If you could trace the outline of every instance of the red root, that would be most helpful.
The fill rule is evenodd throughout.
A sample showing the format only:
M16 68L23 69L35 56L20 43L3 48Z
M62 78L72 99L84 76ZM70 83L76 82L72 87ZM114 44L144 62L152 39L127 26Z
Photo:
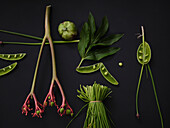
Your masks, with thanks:
M30 98L32 98L32 96L35 104L35 112L33 113L32 114L34 118L36 116L42 118L41 114L44 112L44 108L42 104L38 102L34 93L32 94L30 93L27 97L25 102L24 103L22 107L22 115L24 112L27 117L28 111L34 110L32 109L34 108L30 108Z

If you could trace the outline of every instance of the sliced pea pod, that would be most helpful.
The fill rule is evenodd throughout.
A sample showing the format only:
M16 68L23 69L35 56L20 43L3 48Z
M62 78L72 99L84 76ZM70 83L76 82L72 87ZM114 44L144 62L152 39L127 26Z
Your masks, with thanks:
M149 44L146 42L144 42L140 44L137 51L137 59L140 64L145 64L149 63L149 62L151 58L151 50Z
M102 65L100 67L100 71L103 76L106 80L112 84L117 85L119 84L117 80L112 76L106 68L102 62Z
M77 68L76 69L77 72L82 73L91 73L96 71L99 70L101 63L96 63L98 64L94 64L89 66L84 66Z
M11 61L18 60L22 59L26 54L27 53L18 53L16 54L0 54L0 58L2 59Z
M0 76L2 76L10 72L16 67L17 63L17 62L14 63L6 67L0 69Z

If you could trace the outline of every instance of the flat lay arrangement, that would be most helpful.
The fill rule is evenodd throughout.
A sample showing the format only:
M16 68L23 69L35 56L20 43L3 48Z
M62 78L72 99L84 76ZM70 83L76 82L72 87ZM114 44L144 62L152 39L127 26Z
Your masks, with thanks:
M146 83L142 82L143 78L143 72L145 72L147 81L149 81L149 75L152 83L147 83L147 86L152 85L154 100L153 106L154 105L158 106L154 112L154 117L159 118L160 122L156 122L158 127L163 128L165 127L164 123L165 119L163 114L165 110L161 106L161 99L158 95L157 91L161 88L156 88L158 84L153 75L157 73L151 71L152 62L151 64L151 57L154 53L151 54L152 42L148 43L145 39L146 35L143 31L150 29L145 27L145 24L142 26L138 26L138 32L141 28L141 34L138 34L138 41L141 42L135 52L133 50L128 52L130 52L137 56L136 62L138 62L141 66L140 74L138 74L138 83L136 88L130 85L121 85L122 77L118 74L126 70L127 63L123 60L118 58L116 55L124 54L121 56L126 56L121 50L127 48L120 45L122 40L125 40L128 46L128 34L125 32L120 32L117 27L115 34L109 34L113 31L109 28L112 24L106 14L102 19L100 23L96 17L95 19L95 13L89 11L87 20L81 21L81 25L77 26L75 21L67 19L64 21L59 23L55 30L62 40L56 40L53 33L53 22L51 19L56 12L50 11L53 9L53 5L46 5L42 13L46 15L41 20L43 24L44 31L43 38L19 32L16 32L0 28L0 33L6 34L11 36L10 40L1 40L0 43L3 47L16 45L24 48L33 47L39 48L38 56L36 54L36 62L32 61L32 65L34 65L34 73L28 79L27 83L31 84L30 91L26 89L28 94L18 96L24 99L19 103L23 105L17 108L21 110L17 112L23 118L36 121L39 120L44 120L48 119L51 112L55 111L56 115L55 118L61 117L61 120L65 121L62 127L70 128L74 127L76 121L81 118L80 127L87 128L106 128L119 127L114 119L124 118L121 116L115 116L112 111L112 109L116 111L118 107L114 105L115 95L114 90L128 86L133 90L125 90L135 93L135 88L136 90L136 100L130 99L134 104L126 105L132 108L136 108L137 125L148 128L145 126L141 126L141 121L145 122L146 114L142 109L145 103L141 97L140 92ZM3 50L0 54L0 60L14 63L0 68L0 77L9 77L18 70L22 70L24 75L24 70L20 65L20 61L24 62L30 55L27 51L14 53L13 51L6 53ZM64 78L59 75L64 73L69 68L59 70L58 63L65 61L64 55L58 58L58 53L55 47L63 45L75 52L79 57L79 63L77 63L77 59L71 58L67 64L67 65L72 64L78 65L75 67L71 67L72 71ZM47 67L49 75L43 74L45 80L50 81L49 86L45 85L42 86L41 78L39 73L44 69L40 67L43 57L51 56L46 63L51 64L51 68ZM71 74L77 82L76 89L72 87L72 80L68 85L62 84L71 79L68 78ZM23 38L22 41L13 41L12 35ZM50 56L42 53L48 48ZM121 95L128 101L129 97L122 93ZM77 79L74 75L80 75L83 80ZM133 72L132 68L128 75L124 76L128 78ZM28 42L24 40L24 38L33 40L33 42ZM116 62L117 66L108 64L111 62ZM84 106L79 105L82 101L86 103ZM66 93L70 91L71 94L74 92L73 96ZM129 112L131 117L136 116ZM40 93L46 91L46 95ZM130 81L136 82L134 79ZM90 82L94 80L94 84ZM150 122L151 126L154 122ZM139 66L134 64L134 67ZM122 102L120 97L120 102Z

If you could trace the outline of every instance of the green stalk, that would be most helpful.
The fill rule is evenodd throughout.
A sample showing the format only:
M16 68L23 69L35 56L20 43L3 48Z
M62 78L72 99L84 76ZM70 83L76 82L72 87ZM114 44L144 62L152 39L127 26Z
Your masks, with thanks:
M140 86L142 76L144 65L144 63L141 68L140 76L139 79L136 93L136 114L137 118L139 118L139 114L138 103L138 98Z
M32 83L31 92L29 93L33 94L34 92L35 84L38 70L41 56L44 44L45 44L46 37L44 36L40 49L38 57L36 66L34 74L33 82Z
M42 41L43 39L39 37L34 36L25 34L14 32L4 30L0 30L0 32L6 33L14 35L16 35L29 38L38 40Z
M82 58L78 66L76 67L79 68L84 60L84 58Z
M23 45L40 45L43 43L33 43L19 42L8 42L4 41L6 42L2 42L2 44L10 44ZM80 41L78 40L74 40L70 41L53 41L54 44L58 44L67 43L75 43ZM49 42L45 42L45 44L51 44Z
M68 124L66 127L66 128L70 127L69 126L72 122L80 113L89 103L88 103L84 105L78 112L74 117Z
M47 20L49 16L49 10L47 6L46 10L45 19L45 33L41 46L39 53L39 56L38 57L36 66L33 79L31 90L30 94L33 94L34 92L35 84L37 76L39 65L42 52L44 45L46 40L49 35L49 31L47 29Z
M161 124L162 128L164 128L163 117L162 116L160 107L158 99L156 90L154 81L153 77L150 66L148 65L150 64L147 64L150 75L153 87L155 98L157 105L157 107L158 109L161 122Z

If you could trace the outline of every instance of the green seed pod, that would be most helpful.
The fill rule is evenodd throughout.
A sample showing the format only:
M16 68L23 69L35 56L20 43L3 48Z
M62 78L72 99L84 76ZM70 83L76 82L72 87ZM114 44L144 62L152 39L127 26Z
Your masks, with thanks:
M142 43L141 43L138 48L137 53L137 59L140 64L145 64L149 63L149 62L151 58L151 50L149 44L146 42Z
M60 111L61 115L64 111L64 108L61 108Z
M71 112L71 110L69 109L66 110L66 115L69 115Z
M63 21L65 22L61 23L60 24L58 27L59 34L61 35L63 39L67 40L71 40L77 35L77 31L76 27L74 23L69 21Z
M36 110L36 114L39 115L40 113L39 109L37 112Z

